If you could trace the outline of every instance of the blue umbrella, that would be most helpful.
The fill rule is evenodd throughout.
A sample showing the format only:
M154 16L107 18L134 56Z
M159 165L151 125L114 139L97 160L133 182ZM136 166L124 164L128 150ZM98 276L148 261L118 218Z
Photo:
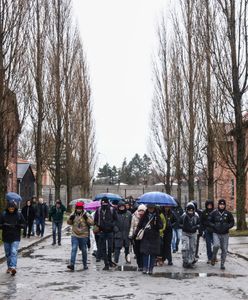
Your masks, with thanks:
M100 200L104 197L108 198L108 200L112 201L116 201L123 200L123 199L120 195L111 193L99 193L101 194L97 194L93 200L94 201Z
M9 192L7 193L6 194L6 199L8 202L15 201L17 203L21 201L22 201L22 197L18 194L14 192Z
M173 207L177 206L177 204L173 197L165 193L159 192L148 192L139 197L137 202L140 203L145 204L149 204L165 206L173 206Z

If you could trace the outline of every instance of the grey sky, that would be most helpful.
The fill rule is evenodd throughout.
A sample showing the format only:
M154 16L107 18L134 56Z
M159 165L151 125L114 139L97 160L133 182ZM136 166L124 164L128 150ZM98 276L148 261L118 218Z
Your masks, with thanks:
M73 0L74 10L80 30L83 43L87 58L91 78L97 139L97 149L99 153L99 166L106 162L119 167L126 156L129 161L137 152L141 155L147 152L147 144L149 132L149 115L151 107L152 92L153 88L152 81L152 56L156 50L156 31L158 22L162 12L168 13L170 0Z

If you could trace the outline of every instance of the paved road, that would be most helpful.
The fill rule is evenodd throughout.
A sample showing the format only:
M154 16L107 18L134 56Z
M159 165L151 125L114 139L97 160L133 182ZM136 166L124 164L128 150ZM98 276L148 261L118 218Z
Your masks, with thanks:
M213 267L206 264L205 251L203 243L200 247L201 256L195 270L184 271L181 266L181 255L178 253L174 255L173 260L174 266L156 267L154 276L144 275L139 272L130 270L135 269L134 259L131 266L121 262L123 266L120 270L102 271L103 263L96 263L94 258L89 251L88 261L89 265L89 270L83 271L79 256L77 261L76 270L74 273L67 270L66 265L68 264L70 255L70 233L64 232L62 240L62 246L52 246L50 238L33 247L22 252L20 255L18 263L18 272L14 278L5 273L6 267L5 263L0 264L0 299L19 299L26 300L33 299L37 300L42 299L50 300L63 299L111 299L115 300L132 299L152 300L171 299L219 299L248 299L248 262L234 255L229 255L226 265L226 271L221 271L217 265ZM130 271L124 271L127 267Z

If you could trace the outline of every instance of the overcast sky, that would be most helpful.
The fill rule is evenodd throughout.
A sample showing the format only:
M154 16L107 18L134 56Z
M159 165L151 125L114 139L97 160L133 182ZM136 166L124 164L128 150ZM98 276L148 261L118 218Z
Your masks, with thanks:
M93 107L96 126L97 144L97 150L99 154L99 167L108 162L119 167L126 156L128 161L137 153L141 155L147 153L147 145L149 133L149 117L153 90L152 77L152 57L156 51L156 30L160 17L169 13L169 6L170 0L73 0L74 10L78 23L89 67L93 97Z

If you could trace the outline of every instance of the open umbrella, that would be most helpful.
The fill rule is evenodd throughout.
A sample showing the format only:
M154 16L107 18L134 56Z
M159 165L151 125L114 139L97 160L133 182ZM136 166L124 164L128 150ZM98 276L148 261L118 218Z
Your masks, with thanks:
M77 198L79 199L75 199L71 201L70 201L69 205L73 206L78 202L82 202L86 203L84 204L89 203L93 201L91 199L81 198Z
M101 202L99 199L98 201L94 201L90 203L85 204L85 210L95 211L96 210L101 206Z
M121 200L123 199L120 195L111 193L99 193L101 194L97 194L94 199L93 201L101 200L104 197L108 198L108 200L112 201L117 200Z
M6 194L6 199L8 202L15 201L17 203L21 201L22 201L22 197L18 194L14 192L9 192L7 193Z
M178 205L177 204L173 197L165 193L159 192L148 192L139 197L137 202L140 203L147 204L151 204L163 206L170 206L174 207Z

